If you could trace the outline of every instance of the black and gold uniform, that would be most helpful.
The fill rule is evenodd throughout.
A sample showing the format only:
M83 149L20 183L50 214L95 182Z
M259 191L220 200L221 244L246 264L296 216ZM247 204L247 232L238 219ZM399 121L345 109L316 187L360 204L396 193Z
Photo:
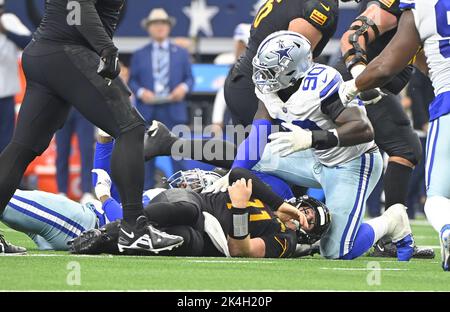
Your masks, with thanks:
M229 233L232 226L231 202L228 193L213 193L200 194L184 189L169 189L156 196L144 210L147 218L157 224L159 228L170 234L183 236L184 240L183 245L172 251L163 253L163 255L192 256L217 256L221 255L214 248L208 236L204 231L204 217L203 212L207 212L215 217L219 222L225 235ZM253 179L253 196L249 204L249 230L250 238L260 238L264 240L266 248L265 257L269 258L288 257L292 256L296 248L297 242L297 232L287 228L273 213L283 202L282 198L272 192L270 188L249 171L244 169L234 169L230 174L230 184L240 178Z
M252 79L253 68L252 61L261 42L269 35L276 31L287 30L291 21L298 18L302 18L306 20L321 32L323 36L321 40L313 51L314 58L319 56L328 42L332 37L336 31L338 19L338 0L268 0L259 10L252 24L249 42L246 51L240 58L230 72L225 83L225 97L227 105L232 114L234 124L251 125L258 106L258 100L255 94Z

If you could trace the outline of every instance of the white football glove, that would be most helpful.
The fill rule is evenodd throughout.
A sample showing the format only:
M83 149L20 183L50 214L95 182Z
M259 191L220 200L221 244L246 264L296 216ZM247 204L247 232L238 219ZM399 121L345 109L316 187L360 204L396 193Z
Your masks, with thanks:
M226 192L228 188L229 184L229 173L227 174L216 181L211 185L203 189L201 193L213 193Z
M339 95L342 103L345 107L349 106L347 105L354 100L359 91L356 86L355 81L355 79L351 79L353 80L346 81L342 83L341 84L339 88Z
M286 128L291 130L291 132L279 132L269 135L269 139L271 140L271 150L275 153L279 153L281 157L285 157L295 152L305 150L311 148L312 144L312 132L308 130L305 130L300 127L290 123L282 123L282 126Z
M97 199L101 200L100 199L101 197L106 196L111 197L111 190L112 182L110 177L107 172L101 169L93 169L92 172L93 173L97 174L97 181L94 189Z

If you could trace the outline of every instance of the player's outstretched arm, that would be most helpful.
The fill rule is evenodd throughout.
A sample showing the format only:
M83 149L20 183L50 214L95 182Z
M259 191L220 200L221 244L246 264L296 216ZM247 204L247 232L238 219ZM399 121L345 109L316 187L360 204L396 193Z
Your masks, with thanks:
M361 75L357 78L355 83L356 87L359 91L363 91L382 86L393 76L397 74L406 67L415 56L421 45L421 40L415 25L414 16L412 11L405 11L401 16L397 32L396 34L379 56L372 61Z
M262 155L269 136L271 132L272 119L264 103L260 102L253 121L251 131L248 137L239 145L235 159L231 168L243 168L250 169L258 163Z
M355 20L341 38L341 49L345 64L355 79L368 63L367 58L367 46L379 36L395 28L398 22L397 17L393 14L383 9L378 4L372 4L359 16Z

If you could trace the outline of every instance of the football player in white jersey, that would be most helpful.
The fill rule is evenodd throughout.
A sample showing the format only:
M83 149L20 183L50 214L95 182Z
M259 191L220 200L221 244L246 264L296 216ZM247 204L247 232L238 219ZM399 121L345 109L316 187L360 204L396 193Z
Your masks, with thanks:
M427 199L425 206L425 212L429 221L439 234L441 244L442 266L445 271L449 271L450 259L450 181L448 177L450 152L450 144L448 138L450 132L450 0L402 0L401 7L407 11L402 14L397 34L381 54L366 69L356 80L352 80L343 84L340 91L343 102L348 102L356 96L359 92L383 85L391 77L403 69L423 46L431 80L435 90L436 98L430 105L430 123L427 141L426 177Z
M413 253L411 231L407 221L406 211L403 205L395 205L380 217L362 224L366 200L381 176L382 160L377 147L373 141L373 131L364 108L357 103L350 107L344 107L339 99L338 90L342 79L340 74L333 68L312 62L311 46L308 40L299 34L287 31L280 31L270 35L261 44L253 61L254 71L253 79L260 102L249 137L240 145L233 167L251 168L275 175L293 184L308 187L323 187L332 218L330 229L321 239L321 256L332 259L353 259L363 254L383 235L390 235L397 246L399 260L409 260ZM281 124L282 128L280 132L273 131L276 124ZM215 183L225 187L224 178ZM268 139L272 141L265 145Z

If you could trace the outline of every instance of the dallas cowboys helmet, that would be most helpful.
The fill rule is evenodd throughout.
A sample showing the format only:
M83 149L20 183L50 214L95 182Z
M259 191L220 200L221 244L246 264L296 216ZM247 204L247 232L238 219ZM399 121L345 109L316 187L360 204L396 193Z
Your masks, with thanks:
M182 171L178 171L168 178L166 182L170 188L183 188L192 190L199 193L205 188L211 185L222 176L212 171L205 171L197 168L190 170Z
M253 82L260 92L265 93L272 93L288 87L294 85L296 81L304 77L313 64L311 45L307 38L295 32L289 31L278 31L268 36L260 45L256 55L253 59Z
M299 244L312 244L321 239L322 235L329 229L331 222L331 214L329 210L324 203L314 198L304 195L296 200L295 207L299 209L303 213L307 216L312 214L313 216L312 221L309 222L312 229L307 232L299 228L297 230L297 239Z

